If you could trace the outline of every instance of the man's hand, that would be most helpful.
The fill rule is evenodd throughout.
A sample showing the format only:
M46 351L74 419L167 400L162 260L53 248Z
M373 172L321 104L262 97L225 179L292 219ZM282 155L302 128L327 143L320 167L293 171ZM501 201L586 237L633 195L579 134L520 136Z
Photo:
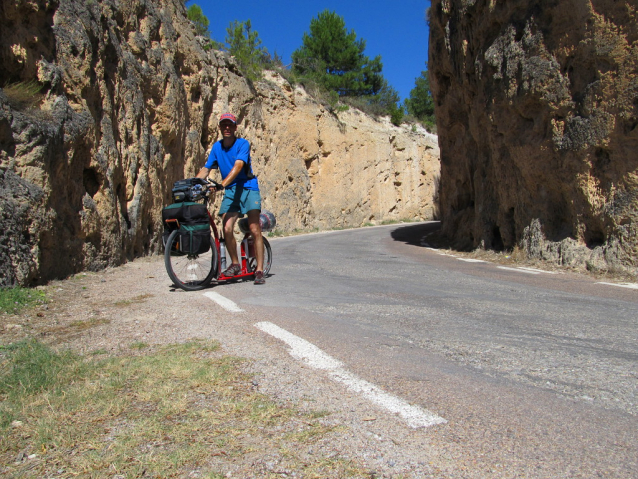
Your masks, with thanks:
M215 193L220 190L224 189L223 185L213 180L209 179L207 179L209 185L208 188L211 192Z

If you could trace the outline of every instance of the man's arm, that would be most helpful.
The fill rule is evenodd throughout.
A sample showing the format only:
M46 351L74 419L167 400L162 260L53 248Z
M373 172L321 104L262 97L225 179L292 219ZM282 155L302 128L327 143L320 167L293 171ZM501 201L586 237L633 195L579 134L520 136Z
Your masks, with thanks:
M206 179L210 173L211 169L209 166L216 168L216 164L215 143L210 151L206 162L204 167L198 172L196 176L197 178Z
M210 169L203 167L197 174L196 176L197 178L206 179L208 176L210 172Z
M227 177L222 180L221 184L225 187L232 183L236 178L242 170L244 166L244 161L240 160L236 160L235 164L229 173Z

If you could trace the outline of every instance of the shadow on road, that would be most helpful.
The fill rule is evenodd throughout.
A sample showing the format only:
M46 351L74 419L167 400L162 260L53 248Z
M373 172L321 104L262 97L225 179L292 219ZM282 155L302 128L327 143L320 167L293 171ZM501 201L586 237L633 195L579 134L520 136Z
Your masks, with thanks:
M396 241L400 241L410 245L419 246L428 246L428 240L424 237L439 232L441 224L440 221L434 221L432 222L415 224L401 227L394 230L391 233L392 238Z

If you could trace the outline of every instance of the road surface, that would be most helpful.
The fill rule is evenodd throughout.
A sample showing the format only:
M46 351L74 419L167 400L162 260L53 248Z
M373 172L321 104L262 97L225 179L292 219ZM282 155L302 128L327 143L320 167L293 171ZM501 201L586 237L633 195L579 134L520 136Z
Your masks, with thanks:
M420 428L428 447L440 452L437 460L449 461L462 477L638 477L638 289L602 284L593 277L563 272L543 272L448 256L424 246L424 239L436 224L417 224L380 227L271 239L274 261L266 286L260 287L247 283L215 286L211 290L240 306L261 311L263 335L274 335L273 346L289 350L298 360L312 363L352 392L358 387L362 397L375 402L374 392L387 396L376 397L379 414L392 414L405 423L406 435L415 427ZM430 425L415 426L403 412L382 409L385 397L401 405L414 406L434 418ZM276 335L279 330L290 336Z

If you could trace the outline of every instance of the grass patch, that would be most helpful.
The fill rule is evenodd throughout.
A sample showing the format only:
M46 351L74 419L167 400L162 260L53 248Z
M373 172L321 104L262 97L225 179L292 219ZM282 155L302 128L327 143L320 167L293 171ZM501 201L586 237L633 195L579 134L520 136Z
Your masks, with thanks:
M148 343L143 342L139 341L136 341L130 345L130 348L133 349L140 350L145 349L149 347Z
M57 352L34 340L14 344L0 349L0 471L4 477L115 477L224 477L226 472L236 467L238 458L254 456L245 467L256 468L254 477L272 477L264 458L277 458L277 468L297 471L303 477L362 477L370 475L350 461L340 457L326 459L305 454L304 450L335 431L314 416L273 402L253 389L250 378L242 372L243 359L220 355L217 343L196 341L157 348L133 355L113 357L80 356L69 352ZM250 477L253 470L236 471L238 477Z
M47 389L54 388L69 365L75 363L75 358L71 353L56 354L40 343L34 340L28 340L0 348L3 360L0 366L0 395L9 402L17 400L22 397L36 394ZM0 427L6 427L12 417L3 406L0 415Z
M40 93L43 87L35 79L27 82L19 82L7 85L2 88L12 108L19 110L23 110L36 107L42 100L44 96Z
M396 224L411 223L420 221L421 220L410 218L401 218L403 219L393 220L384 220L379 223L381 225L389 225Z
M153 295L151 294L142 294L132 298L115 302L114 304L117 306L122 307L128 306L135 303L142 303L146 301L146 299L153 297Z
M20 287L14 287L10 288L0 288L0 312L17 314L24 308L40 304L44 304L46 301L46 296L44 292L40 290Z
M304 234L317 233L321 231L320 229L315 227L315 228L304 229L300 229L296 228L291 231L285 231L277 229L273 230L269 232L267 237L283 237L299 235Z
M107 318L91 318L87 320L77 320L70 323L70 327L74 328L76 330L84 330L92 328L101 325L108 324L112 321Z

